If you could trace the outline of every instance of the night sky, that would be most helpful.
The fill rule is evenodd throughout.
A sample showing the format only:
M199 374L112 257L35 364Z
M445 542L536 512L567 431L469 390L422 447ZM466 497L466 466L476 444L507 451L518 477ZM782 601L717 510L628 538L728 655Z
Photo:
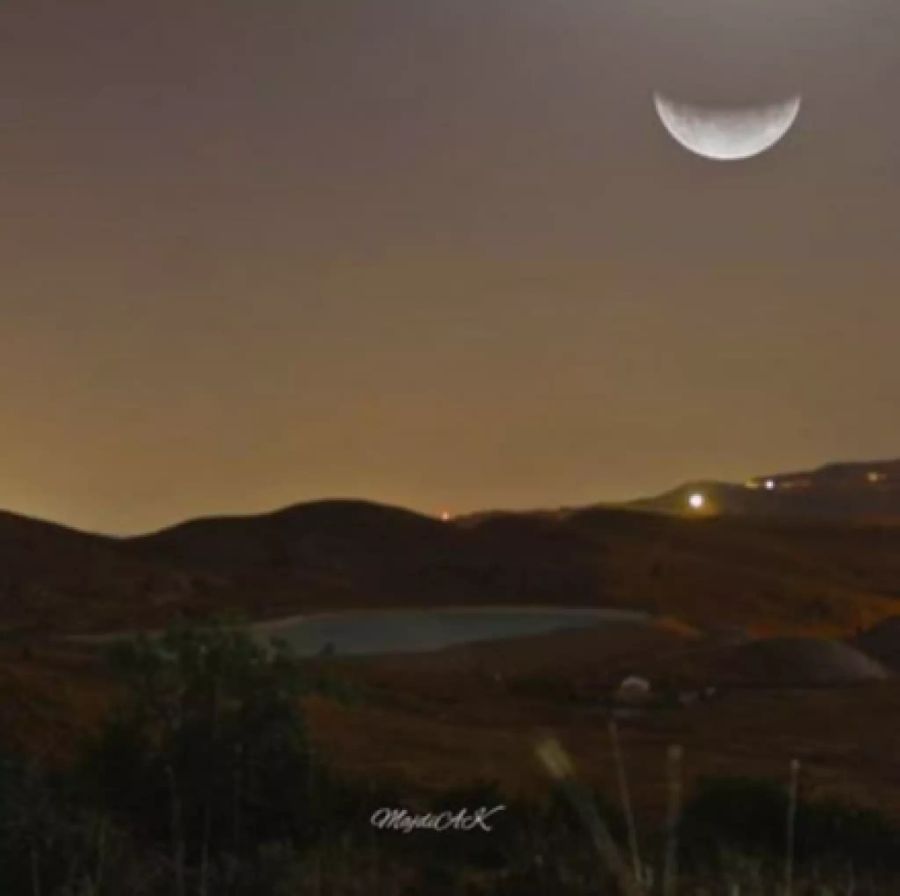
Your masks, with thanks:
M106 532L136 532L201 514L259 511L317 497L360 496L430 512L571 504L639 496L697 476L734 478L833 460L900 455L900 4L892 0L430 0L6 0L0 8L0 262L3 270L0 506ZM794 130L772 152L743 163L715 163L691 155L668 138L652 110L653 90L696 102L771 102L802 91L805 103Z

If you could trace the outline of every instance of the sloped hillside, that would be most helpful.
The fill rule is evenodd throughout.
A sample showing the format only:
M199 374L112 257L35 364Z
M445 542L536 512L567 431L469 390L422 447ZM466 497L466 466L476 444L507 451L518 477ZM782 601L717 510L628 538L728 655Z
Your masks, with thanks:
M267 515L197 520L148 536L120 540L95 536L11 515L0 516L0 628L10 636L93 632L161 625L171 618L238 611L255 619L341 608L546 605L636 608L679 618L701 629L744 627L758 634L851 635L897 613L900 594L900 528L760 519L688 518L621 509L599 508L550 514L493 514L448 524L405 510L357 501L329 501L295 506Z

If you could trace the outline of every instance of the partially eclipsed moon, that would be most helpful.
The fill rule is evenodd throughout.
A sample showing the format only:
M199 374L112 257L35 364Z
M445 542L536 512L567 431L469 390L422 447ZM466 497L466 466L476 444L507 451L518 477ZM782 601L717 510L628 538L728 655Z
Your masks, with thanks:
M706 158L723 161L732 161L750 158L771 148L783 138L792 127L799 113L802 99L799 95L782 102L760 106L730 108L694 105L673 100L657 92L653 96L659 118L672 137L688 150Z

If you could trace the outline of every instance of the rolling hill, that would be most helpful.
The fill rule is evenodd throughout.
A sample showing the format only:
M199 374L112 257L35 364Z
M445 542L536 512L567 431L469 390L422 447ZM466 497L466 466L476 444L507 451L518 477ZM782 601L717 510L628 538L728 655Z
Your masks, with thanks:
M446 523L408 510L360 501L321 501L296 505L269 514L197 519L142 537L120 539L98 536L8 513L0 514L0 631L10 635L88 632L159 625L176 616L192 617L235 610L258 619L318 609L466 605L532 605L613 606L646 609L708 628L738 626L764 633L850 633L895 614L900 591L900 510L900 461L832 464L813 471L759 476L743 484L691 483L658 497L619 507L600 505L562 511L476 514ZM703 508L691 508L687 497L702 493Z
M699 495L703 502L702 513L718 515L800 519L838 522L900 523L900 460L877 461L829 464L813 470L783 473L772 473L754 477L741 484L717 481L699 481L687 483L661 495L636 501L630 506L655 512L674 513L691 512L690 497Z
M321 501L256 516L201 519L138 538L118 539L95 536L14 515L0 516L0 625L7 635L84 633L161 625L173 618L236 611L257 619L322 609L494 605L608 606L644 609L707 629L739 627L763 634L849 634L898 613L900 593L900 527L853 522L814 522L794 518L722 516L694 519L628 508L596 507L559 513L492 514L447 523L401 509L358 501Z

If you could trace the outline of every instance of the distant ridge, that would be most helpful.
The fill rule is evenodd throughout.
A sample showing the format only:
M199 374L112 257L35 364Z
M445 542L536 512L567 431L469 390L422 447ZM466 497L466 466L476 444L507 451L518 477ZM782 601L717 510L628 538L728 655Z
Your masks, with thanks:
M298 504L262 514L209 517L190 520L148 535L128 539L129 546L140 555L208 570L227 570L275 562L284 566L303 561L303 550L326 550L338 541L351 543L361 550L387 549L391 541L401 540L406 544L429 537L445 539L449 531L440 521L413 511L359 500L335 499Z
M640 509L665 513L760 517L851 523L900 524L900 459L875 461L831 463L812 470L755 476L743 483L712 481L689 482L661 495L632 502L628 506ZM701 501L702 505L692 507L692 499Z

